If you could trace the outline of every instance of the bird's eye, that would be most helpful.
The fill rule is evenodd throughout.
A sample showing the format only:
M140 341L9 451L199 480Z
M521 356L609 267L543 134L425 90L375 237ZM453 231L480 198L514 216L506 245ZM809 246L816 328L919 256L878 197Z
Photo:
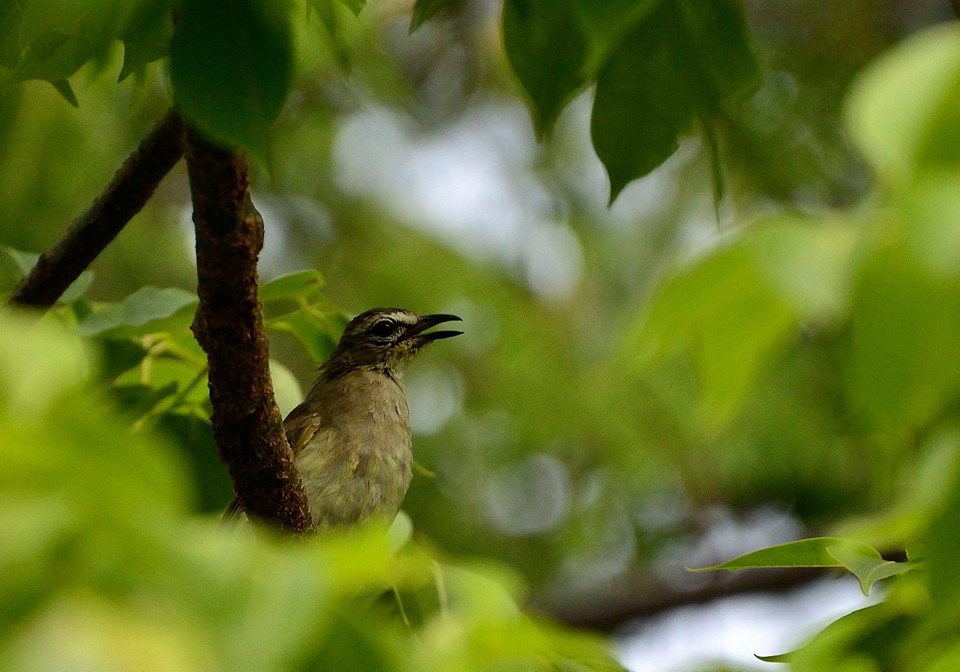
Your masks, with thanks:
M371 335L379 337L387 337L391 335L395 332L397 325L395 321L388 319L381 319L376 322L370 327L369 332Z

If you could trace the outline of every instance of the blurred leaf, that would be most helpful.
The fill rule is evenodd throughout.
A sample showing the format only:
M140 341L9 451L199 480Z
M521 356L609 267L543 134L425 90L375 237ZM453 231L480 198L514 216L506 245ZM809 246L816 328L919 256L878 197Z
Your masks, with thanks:
M154 389L166 388L171 383L175 385L177 394L170 397L170 404L160 404L158 408L165 410L175 410L179 406L183 406L196 412L208 402L208 396L206 383L206 367L174 355L163 354L159 356L153 356L138 369L131 369L116 379L115 386L144 384Z
M139 342L126 339L103 339L94 341L100 347L101 373L104 380L111 381L123 373L139 365L149 353Z
M57 79L50 82L65 101L75 108L79 107L79 102L68 80L66 79Z
M265 303L285 299L305 298L322 289L324 285L323 275L315 270L311 269L283 275L263 284L260 288L260 298Z
M945 278L956 277L960 270L960 227L956 226L960 218L960 172L927 171L918 175L912 188L902 195L902 201L905 242L919 263L933 275Z
M791 304L800 319L807 322L820 322L839 319L847 310L854 267L854 253L858 240L858 231L844 223L820 222L784 216L758 222L752 226L745 243L762 269L765 279L770 282L780 296Z
M925 164L941 164L946 161L955 168L960 160L960 149L952 129L956 129L959 121L956 110L960 92L960 29L954 24L945 24L914 37L882 57L861 75L848 100L848 126L882 181L889 186L902 187L912 178L917 168Z
M13 417L27 418L44 412L60 393L76 386L89 378L91 371L88 352L80 340L60 333L45 323L38 323L31 318L0 309L0 412L4 409Z
M265 153L268 131L283 106L291 82L293 69L293 51L288 4L266 0L184 0L181 5L177 26L170 46L170 73L176 105L183 115L213 139L234 146L245 147L258 156Z
M442 9L448 6L452 6L461 0L416 0L414 6L411 18L410 31L412 33L424 23L435 15Z
M943 364L960 360L960 280L941 281L928 275L898 246L884 246L864 263L854 295L851 329L851 351L847 361L847 380L851 397L875 426L894 432L908 431L931 418L960 386L960 368Z
M135 384L117 385L113 386L110 391L119 409L135 418L145 415L155 408L159 402L177 393L177 383L172 381L162 386L154 387Z
M157 288L148 286L141 288L118 303L109 304L95 311L80 322L78 330L82 335L93 336L126 337L182 329L189 325L192 320L198 299L195 294L176 288Z
M955 629L960 597L960 531L956 523L960 514L960 474L954 462L953 470L944 480L949 479L947 486L942 494L943 503L932 520L924 538L927 543L926 558L929 568L929 595L936 616L947 619L949 630Z
M5 246L0 246L0 293L12 292L22 278L26 276L36 264L39 258L38 254L24 252ZM58 300L58 304L69 304L83 296L89 288L93 280L93 271L85 270L78 277L64 292Z
M270 370L275 398L282 415L285 416L305 398L298 380L288 368L276 360L270 359Z
M366 3L366 0L340 0L342 4L349 8L355 15L359 15Z
M841 672L865 672L880 669L877 664L881 661L890 661L894 659L891 649L897 640L897 634L905 631L905 619L887 605L879 604L855 611L836 620L816 635L802 648L792 652L775 656L756 656L761 660L769 662L787 662L795 672L821 672L825 670L837 670Z
M132 8L123 28L119 32L119 37L124 43L124 59L117 81L123 81L131 74L141 71L147 64L164 56L168 53L173 31L170 0L140 0Z
M711 422L722 423L729 419L761 371L761 367L780 345L789 339L796 326L796 317L790 305L772 288L747 247L731 247L716 252L662 283L653 298L649 309L633 343L637 360L642 363L683 350L689 351L693 357L701 380L705 409Z
M502 20L503 39L507 57L514 72L531 100L536 131L541 137L551 129L561 109L587 81L584 65L588 56L588 43L578 16L576 0L506 0L503 7Z
M182 411L163 412L158 418L155 426L158 431L170 437L179 450L183 460L189 467L188 471L192 480L198 511L218 514L223 512L234 495L233 486L224 466L219 459L209 420L192 413L187 413Z
M315 362L324 362L336 345L336 340L331 331L331 323L315 311L306 309L296 311L274 318L268 319L265 324L267 328L292 334L301 344Z
M351 51L348 43L343 34L342 23L338 11L342 5L331 0L311 0L308 6L316 12L331 44L331 49L341 69L348 70L351 65Z
M4 27L14 32L19 49L15 76L20 79L42 79L52 82L68 102L76 106L76 99L66 80L88 61L105 57L116 39L125 41L128 52L121 79L136 66L140 66L165 54L171 31L170 10L171 0L79 0L69 3L52 0L31 0L22 4L16 20Z
M913 560L918 558L910 552L911 546L927 536L927 530L946 505L960 471L960 436L955 429L945 428L931 436L922 447L915 463L911 465L898 494L890 509L875 516L858 517L841 523L837 530L839 535L865 539L880 547L907 547L909 559Z

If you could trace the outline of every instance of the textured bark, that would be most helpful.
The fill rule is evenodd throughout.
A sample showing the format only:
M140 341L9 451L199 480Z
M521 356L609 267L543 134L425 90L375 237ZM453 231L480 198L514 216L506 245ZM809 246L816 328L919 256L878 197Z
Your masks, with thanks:
M213 409L212 422L215 441L246 513L294 533L306 532L312 524L302 485L293 464L293 457L274 398L268 365L269 357L258 290L257 258L263 242L263 221L250 200L247 162L241 154L216 147L188 128L185 151L194 211L197 257L199 306L193 326L194 335L208 356L210 397Z
M144 139L116 173L105 190L94 202L68 229L61 240L41 255L35 267L21 281L8 300L8 304L44 308L52 306L63 293L119 233L131 218L138 213L154 192L161 179L173 168L182 155L183 124L179 115L171 109Z

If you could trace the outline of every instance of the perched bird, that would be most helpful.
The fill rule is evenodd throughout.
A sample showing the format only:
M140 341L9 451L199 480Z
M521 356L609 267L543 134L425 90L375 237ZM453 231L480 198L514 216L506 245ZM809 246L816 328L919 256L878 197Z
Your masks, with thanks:
M420 316L410 311L396 308L376 308L357 315L347 326L332 354L320 367L318 377L304 400L285 419L284 426L304 488L314 524L318 529L348 525L373 517L391 520L399 510L412 476L411 432L408 406L402 383L403 371L408 361L425 346L433 341L460 335L461 331L426 331L435 325L462 319L456 315L440 314ZM240 500L235 498L224 517L230 518L242 515Z

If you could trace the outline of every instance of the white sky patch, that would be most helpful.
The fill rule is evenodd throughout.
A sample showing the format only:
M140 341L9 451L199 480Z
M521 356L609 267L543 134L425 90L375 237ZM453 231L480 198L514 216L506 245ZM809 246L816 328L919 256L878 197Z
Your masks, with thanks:
M455 123L429 135L419 134L413 124L388 109L374 108L353 115L342 124L333 147L341 188L354 194L372 196L413 226L429 232L460 252L477 259L493 259L517 271L533 291L549 299L561 299L575 289L583 272L583 252L574 231L556 216L550 195L530 170L535 158L535 146L526 112L520 106L480 106Z
M694 669L695 662L721 661L747 669L774 670L772 664L759 661L754 654L765 655L781 654L796 649L808 638L839 617L874 603L875 599L864 597L856 580L852 576L839 579L826 579L784 595L744 595L721 600L705 605L678 608L658 617L640 623L624 631L618 638L617 657L630 672L669 672Z

